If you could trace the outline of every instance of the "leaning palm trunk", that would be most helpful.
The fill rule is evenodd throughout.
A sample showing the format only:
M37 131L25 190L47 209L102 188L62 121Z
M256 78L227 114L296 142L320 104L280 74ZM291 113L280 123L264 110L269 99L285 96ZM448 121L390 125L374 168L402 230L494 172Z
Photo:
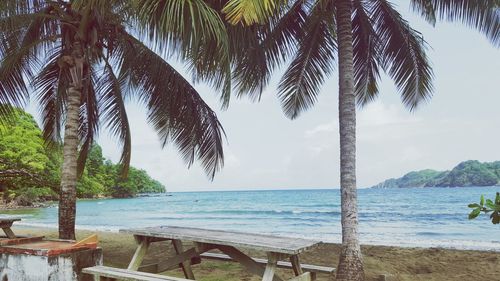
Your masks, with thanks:
M83 53L79 43L75 43L73 52L71 56L63 56L63 63L68 68L71 78L71 84L67 91L67 105L63 152L63 160L59 206L59 239L75 239L76 198L77 169L78 146L79 142L78 133L80 104L83 85L83 63L84 65Z
M364 280L364 274L362 256L359 242L358 227L357 195L356 186L356 108L354 86L353 51L351 12L352 4L350 0L344 0L342 1L337 1L337 22L339 69L339 114L340 136L340 156L341 160L340 167L341 184L342 236L342 246L337 273L337 280L344 280L355 281Z

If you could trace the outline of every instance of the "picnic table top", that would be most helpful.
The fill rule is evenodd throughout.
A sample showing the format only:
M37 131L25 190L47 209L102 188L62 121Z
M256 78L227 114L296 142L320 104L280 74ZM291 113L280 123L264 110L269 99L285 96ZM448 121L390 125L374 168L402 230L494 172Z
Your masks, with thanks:
M286 237L231 231L214 230L194 228L167 226L128 229L121 229L120 232L132 234L138 236L183 240L226 246L240 247L250 249L286 254L295 255L321 244L321 241L310 240L306 239Z
M0 222L8 222L21 221L21 219L19 218L10 218L0 217Z

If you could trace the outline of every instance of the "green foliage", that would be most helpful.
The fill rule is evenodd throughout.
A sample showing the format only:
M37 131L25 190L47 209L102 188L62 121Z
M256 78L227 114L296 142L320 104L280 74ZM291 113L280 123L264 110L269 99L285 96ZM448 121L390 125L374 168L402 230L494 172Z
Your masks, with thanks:
M493 224L500 224L500 193L498 192L497 191L496 196L494 203L492 200L488 199L485 200L483 195L481 196L480 201L479 203L473 203L468 205L468 207L473 209L469 215L469 219L474 219L480 215L480 213L484 213L486 214L491 213L490 218Z
M5 201L15 201L20 205L30 205L34 202L42 200L56 200L60 182L62 159L62 151L60 146L56 144L49 148L45 146L41 131L31 115L19 109L13 110L12 122L0 125L0 191ZM89 198L113 196L120 197L126 197L133 196L138 193L164 192L165 188L162 184L151 178L145 171L131 167L128 177L124 180L120 179L120 166L102 157L102 148L96 144L92 144L88 158L82 175L77 184L77 197L82 198Z
M28 168L33 171L42 172L47 165L49 160L46 155L43 141L41 138L41 133L35 121L32 116L20 110L16 110L14 113L13 124L5 125L0 125L0 159L4 159L19 166L22 166Z
M495 171L491 170L489 166L479 162L480 161L474 161L466 161L461 163L450 171L447 176L440 180L435 183L435 186L453 187L458 186L492 186L497 184L500 180L498 176Z
M77 186L77 193L79 197L90 198L98 196L110 196L119 198L135 196L138 193L158 193L165 192L165 187L160 183L149 176L146 171L132 167L130 167L127 178L123 179L120 176L121 167L102 157L102 150L99 145L94 144L91 149L89 158L84 173Z
M35 202L40 198L47 199L51 199L57 197L55 192L57 184L59 171L54 169L59 166L56 158L51 155L44 145L40 130L32 116L19 109L12 109L9 123L0 124L0 191L3 200L8 201L16 200L19 204L26 205L30 205Z
M390 179L376 185L375 188L397 188L420 187L455 187L478 186L494 186L500 184L500 161L488 163L484 163L474 160L470 160L461 163L455 167L450 171L446 171L424 170L411 172L398 179Z

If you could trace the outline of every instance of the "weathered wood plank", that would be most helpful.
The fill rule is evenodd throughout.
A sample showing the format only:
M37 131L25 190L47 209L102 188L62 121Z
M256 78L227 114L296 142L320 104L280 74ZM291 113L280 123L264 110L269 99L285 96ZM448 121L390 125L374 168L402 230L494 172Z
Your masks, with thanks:
M199 243L195 242L194 247L176 256L172 257L167 260L162 261L145 265L139 267L139 271L146 272L154 273L158 273L166 271L177 268L182 262L186 260L190 260L191 266L195 264L199 264L201 261L200 254L205 252L216 248L216 245L203 243Z
M320 273L325 273L330 274L334 272L336 268L330 267L322 266L307 264L301 264L302 271L306 271ZM235 262L236 261L226 254L212 253L204 253L199 256L205 259L210 259L215 260ZM293 268L291 262L282 261L278 261L277 265L279 269L280 268L286 268L288 269ZM252 258L253 261L262 265L268 264L266 259Z
M242 265L251 273L258 276L263 276L265 272L265 269L264 265L258 263L248 256L242 252L233 247L229 246L220 246L217 248L231 258L230 259L238 262ZM273 281L284 281L277 276L274 276Z
M276 253L268 253L268 262L266 266L265 271L263 275L262 281L272 281L274 277L277 266L278 256Z
M150 244L149 239L145 238L146 239L138 240L139 244L130 263L129 262L128 270L138 270L146 254Z
M180 254L170 258L167 260L152 264L145 265L139 267L139 271L145 272L156 273L164 272L179 267L181 263L187 260L189 260L193 257L197 256L198 254L195 249L196 248L192 248Z
M103 266L94 266L96 267L84 268L82 271L83 273L93 275L95 280L99 280L100 277L110 278L122 280L127 281L190 281L186 279L167 276L142 272L116 268Z
M190 260L185 260L181 262L180 261L179 265L182 269L186 278L188 279L195 280L194 274L191 267L191 263ZM183 249L182 241L174 239L173 241L172 239L172 244L177 255L181 255L182 254L184 250Z
M21 219L19 218L0 218L0 223L7 222L12 222L21 221Z
M202 254L203 253L217 248L217 245L213 244L210 244L198 242L194 242L194 245L196 250L198 254Z
M17 238L13 231L12 231L10 227L5 227L3 228L2 228L4 232L9 239L15 239Z
M13 222L0 222L0 228L10 228L13 224Z
M210 230L205 229L165 226L154 227L134 229L128 229L120 230L120 232L143 236L165 238L174 240L184 240L212 244L236 247L237 248L247 248L269 252L281 253L295 255L321 244L321 241L316 241L304 239L257 234L230 231Z

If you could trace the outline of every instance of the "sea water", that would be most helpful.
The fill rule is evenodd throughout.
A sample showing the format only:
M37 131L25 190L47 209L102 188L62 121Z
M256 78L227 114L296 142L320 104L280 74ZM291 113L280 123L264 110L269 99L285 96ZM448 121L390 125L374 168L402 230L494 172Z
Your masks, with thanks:
M280 190L258 191L192 192L170 193L166 195L125 199L80 200L77 204L77 228L95 230L116 231L120 229L164 225L230 230L307 238L337 243L341 242L341 222L339 190ZM481 194L493 199L500 187L471 187L469 188L418 188L396 189L360 189L358 193L359 204L360 237L362 243L366 244L420 247L442 247L464 249L476 249L500 251L500 225L492 225L487 215L482 215L475 220L468 220L468 204L479 201ZM6 213L22 217L20 224L31 226L57 227L57 207L31 210L21 210Z

